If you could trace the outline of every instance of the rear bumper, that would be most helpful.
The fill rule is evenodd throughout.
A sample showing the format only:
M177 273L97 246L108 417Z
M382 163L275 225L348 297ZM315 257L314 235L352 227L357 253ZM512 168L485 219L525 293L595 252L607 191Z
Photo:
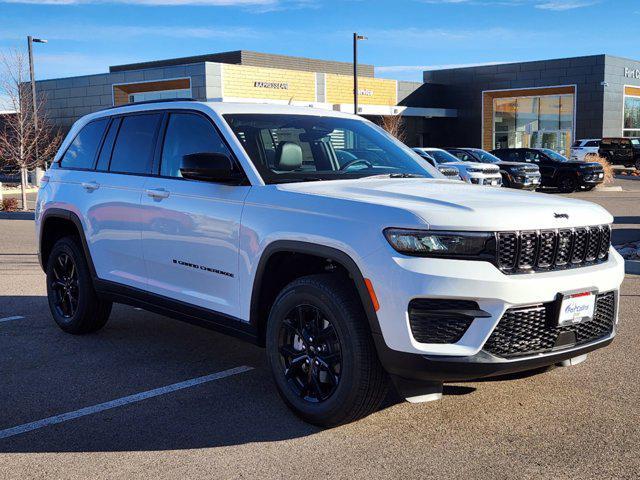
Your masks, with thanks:
M505 359L495 356L483 351L471 356L448 356L411 354L388 349L381 335L374 335L374 339L382 365L388 373L405 379L429 382L446 382L465 381L522 372L553 365L569 359L577 357L608 345L614 340L615 331L610 336L591 343L572 348L568 348L548 353L514 359Z

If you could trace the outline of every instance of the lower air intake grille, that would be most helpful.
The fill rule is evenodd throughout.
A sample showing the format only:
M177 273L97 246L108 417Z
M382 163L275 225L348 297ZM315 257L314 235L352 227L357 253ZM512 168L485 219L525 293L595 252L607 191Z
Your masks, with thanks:
M615 291L597 295L594 316L592 320L571 326L561 327L557 325L555 302L528 307L507 310L484 346L485 351L501 357L508 358L549 352L555 349L571 347L591 342L606 337L612 333L615 320Z
M475 318L474 313L482 315L478 305L475 301L439 299L415 299L410 302L408 310L411 331L416 341L420 343L435 343L440 344L455 343L460 340Z

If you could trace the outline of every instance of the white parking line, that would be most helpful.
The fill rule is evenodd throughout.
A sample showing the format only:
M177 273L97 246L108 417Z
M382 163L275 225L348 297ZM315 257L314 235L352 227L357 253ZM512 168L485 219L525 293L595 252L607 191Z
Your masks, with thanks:
M124 397L107 402L54 416L2 430L0 430L0 439L11 437L48 426L53 425L129 404L199 385L252 370L253 367L245 366L241 366L212 374L192 379Z
M23 319L25 317L21 316L12 316L8 317L0 318L0 323L6 322Z

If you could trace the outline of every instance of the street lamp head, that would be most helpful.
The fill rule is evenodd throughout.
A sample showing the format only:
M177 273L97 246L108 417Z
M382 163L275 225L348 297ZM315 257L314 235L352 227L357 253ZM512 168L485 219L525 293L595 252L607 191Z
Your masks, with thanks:
M48 43L48 40L44 39L37 38L33 38L32 41L35 43Z
M356 39L359 40L368 40L368 37L361 35L356 35Z

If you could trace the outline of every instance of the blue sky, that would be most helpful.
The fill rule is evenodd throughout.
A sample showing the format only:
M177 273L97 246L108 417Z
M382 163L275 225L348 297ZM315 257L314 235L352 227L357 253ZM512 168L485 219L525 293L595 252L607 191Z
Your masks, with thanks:
M27 34L48 38L49 44L36 46L37 79L105 72L110 65L239 49L351 61L351 33L356 30L370 38L361 45L361 62L376 64L378 77L419 80L423 68L540 59L602 53L640 59L637 37L640 20L640 2L635 0L244 0L0 0L0 49L25 46Z

